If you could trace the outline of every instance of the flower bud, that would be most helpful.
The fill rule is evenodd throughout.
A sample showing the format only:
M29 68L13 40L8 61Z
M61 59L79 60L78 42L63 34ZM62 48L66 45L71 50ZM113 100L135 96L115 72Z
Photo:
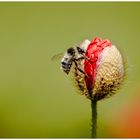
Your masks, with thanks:
M72 70L73 76L74 74L74 79L75 83L81 92L82 94L86 95L89 99L97 101L106 97L108 97L118 89L123 80L124 76L124 65L122 56L118 49L108 40L101 40L101 39L97 37L90 42L86 40L80 45L80 47L85 49L85 56L84 60L78 60L77 62L78 68L74 63ZM79 71L80 68L83 72Z

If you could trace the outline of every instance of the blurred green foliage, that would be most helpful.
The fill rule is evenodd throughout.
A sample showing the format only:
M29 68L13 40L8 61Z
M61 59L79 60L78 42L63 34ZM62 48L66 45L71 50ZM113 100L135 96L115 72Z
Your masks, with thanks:
M61 52L65 52L67 48L72 46L86 38L90 39L90 40L97 36L103 39L108 38L111 42L119 47L127 58L128 60L128 77L122 89L115 95L109 99L98 102L98 137L123 137L123 134L113 132L121 130L121 121L118 121L118 116L122 117L120 113L124 107L129 108L130 103L134 103L136 98L140 98L140 92L135 92L140 86L140 72L140 53L140 3L138 2L86 2L5 2L1 2L0 5L0 115L0 137L3 138L52 138L90 138L91 113L90 106L90 101L83 96L77 94L68 76L61 72L59 62L51 62L51 57L56 54ZM133 129L137 128L137 124L133 127ZM118 125L116 126L115 119ZM128 137L131 136L129 132Z

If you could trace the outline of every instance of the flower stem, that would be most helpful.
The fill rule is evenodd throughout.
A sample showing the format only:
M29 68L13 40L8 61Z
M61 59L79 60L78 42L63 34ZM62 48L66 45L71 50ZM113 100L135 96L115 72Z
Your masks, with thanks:
M91 131L91 138L96 138L96 134L97 122L97 101L91 100L91 104L92 114L92 118Z

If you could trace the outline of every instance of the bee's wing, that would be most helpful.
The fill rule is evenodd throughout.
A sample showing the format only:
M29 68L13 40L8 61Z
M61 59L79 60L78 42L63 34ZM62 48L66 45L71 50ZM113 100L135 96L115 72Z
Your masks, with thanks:
M62 53L58 53L60 54L57 54L53 56L52 56L51 60L54 61L60 60L63 56L65 54Z

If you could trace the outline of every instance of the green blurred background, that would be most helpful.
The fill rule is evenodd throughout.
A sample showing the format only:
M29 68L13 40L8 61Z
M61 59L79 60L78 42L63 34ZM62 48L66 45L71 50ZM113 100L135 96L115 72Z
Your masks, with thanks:
M140 137L140 63L140 2L133 3L131 2L126 3L120 2L54 2L1 2L0 5L0 137L3 138L89 138L90 136L91 114L90 101L77 93L69 77L59 70L60 63L51 61L51 57L56 54L61 52L65 52L67 48L72 46L86 38L91 40L97 36L103 39L108 38L111 42L119 47L128 61L128 76L121 90L119 90L117 94L108 99L98 102L98 137L101 138Z

